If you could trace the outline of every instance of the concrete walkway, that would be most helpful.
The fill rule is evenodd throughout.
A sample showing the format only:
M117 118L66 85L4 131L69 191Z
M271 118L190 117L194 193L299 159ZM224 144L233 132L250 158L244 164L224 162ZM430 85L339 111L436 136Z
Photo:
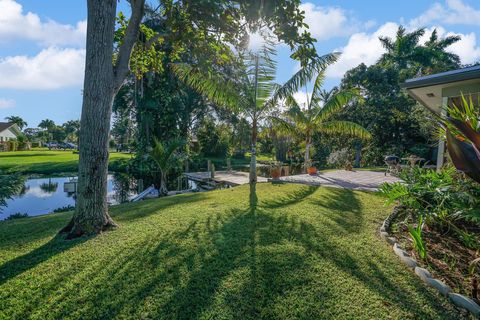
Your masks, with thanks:
M216 171L214 181L227 183L234 186L245 184L249 183L249 172L231 171ZM183 174L188 178L197 181L204 182L210 180L210 172L191 172ZM257 179L258 182L267 182L267 178L262 177L258 176Z
M353 171L337 170L335 171L320 172L316 175L311 175L305 174L282 177L280 179L285 182L296 183L319 186L327 186L334 187L357 190L373 191L377 191L380 185L385 182L393 182L402 181L398 178L387 174L387 177L383 172L363 171Z

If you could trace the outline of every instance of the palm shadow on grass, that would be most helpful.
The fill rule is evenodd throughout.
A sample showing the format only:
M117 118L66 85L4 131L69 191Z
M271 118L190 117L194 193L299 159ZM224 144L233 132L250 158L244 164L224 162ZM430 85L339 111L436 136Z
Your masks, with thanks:
M20 274L33 268L52 257L63 252L68 250L77 245L87 241L92 238L87 236L72 240L66 240L64 235L56 234L51 240L35 249L25 254L12 259L0 265L0 285ZM113 213L112 217L121 224L122 222L145 218L169 207L178 205L179 201L172 198L161 199L162 204L159 210L158 199L146 201L136 206L136 210L123 215L120 210L125 208L126 206L112 208ZM40 238L52 236L52 230L50 226L44 228L40 227L30 228L33 225L27 220L40 218L38 217L27 218L11 228L21 228L24 222L31 230L19 230L17 236L26 238L24 242L29 242L36 241L35 237ZM54 222L57 230L68 223L66 216L70 217L72 214L52 214L51 216L45 217L41 217L47 219L46 226L48 225L49 220L59 220L60 224L56 221ZM192 194L184 195L181 203L191 203L205 199L205 194ZM9 230L10 234L15 234L15 230ZM3 235L5 242L9 241L7 237ZM1 226L5 228L8 226Z
M126 296L122 303L117 303L108 310L108 315L128 314L132 316L137 312L136 306L144 305L145 301L162 293L167 288L172 294L149 311L148 315L155 318L190 319L219 317L253 319L262 318L274 318L275 314L269 307L290 292L310 285L313 266L307 258L312 253L331 263L339 269L362 283L372 291L384 297L387 303L399 305L402 309L413 310L419 318L430 318L429 314L423 310L423 306L410 299L409 292L405 292L382 270L381 263L369 261L366 268L363 259L331 242L328 235L318 233L314 226L296 217L286 215L272 216L265 208L250 205L248 209L235 209L226 215L213 215L202 224L193 221L184 230L168 233L158 244L151 243L138 255L116 263L117 267L112 269L112 285L119 288ZM339 315L323 313L321 305L335 299L326 288L317 288L311 304L302 307L294 316L301 318L312 316L324 319L337 319ZM131 293L124 287L124 279L138 264L148 264L154 270L163 269ZM209 241L189 250L177 243L178 238L198 242L203 232L209 233ZM225 290L224 282L238 272L236 278L240 284L237 290ZM437 298L424 289L421 284L413 284L413 290L419 291L432 302ZM308 254L282 247L285 242L290 242L305 250ZM106 295L111 288L106 287L91 300L95 301ZM216 308L220 291L224 308L221 315ZM164 266L165 262L177 257L176 263ZM134 281L143 282L139 277ZM272 252L269 247L276 247Z
M74 240L66 241L64 236L60 235L57 235L43 245L25 254L6 262L0 266L0 286L10 279L11 279L22 273L27 271L55 256L76 246L88 240L88 237L84 237Z
M436 301L437 297L424 289L422 283L414 282L408 290L403 290L387 272L381 261L365 261L366 257L356 254L354 249L338 245L333 239L335 232L323 232L300 216L286 212L273 212L266 201L255 203L249 202L257 196L250 194L247 206L235 208L222 214L213 212L204 219L194 219L183 227L146 237L130 251L119 251L115 258L105 257L90 272L75 280L78 285L86 285L87 289L76 292L63 291L69 301L69 306L62 305L52 309L50 317L61 318L69 314L71 305L81 308L79 316L93 314L98 318L114 317L187 319L210 318L240 318L245 319L274 318L278 315L273 308L284 296L291 295L296 299L288 300L284 307L284 316L294 318L338 319L339 315L323 306L332 306L337 298L326 287L312 286L311 282L315 279L315 259L322 260L366 286L369 290L382 296L389 303L397 305L402 309L409 310L420 319L426 319L431 317L424 307L410 297L411 291L420 292L427 301ZM345 199L335 191L327 194L331 198L320 201L319 209L350 210L342 204ZM284 197L286 203L309 201L308 195L313 195L315 190ZM44 296L35 304L50 303L50 297ZM346 223L334 218L329 221L332 225ZM135 219L144 217L149 214L143 214L124 217ZM447 314L439 310L439 316L448 319ZM352 200L356 193L352 193L345 198ZM299 300L302 305L290 305ZM277 208L280 204L277 200L273 207Z

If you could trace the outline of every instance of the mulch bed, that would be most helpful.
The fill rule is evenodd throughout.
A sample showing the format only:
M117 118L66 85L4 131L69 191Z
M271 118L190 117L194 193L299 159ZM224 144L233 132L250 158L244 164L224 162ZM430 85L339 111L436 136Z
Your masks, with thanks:
M472 236L468 242L470 247L465 246L465 243L453 229L453 227L449 227L438 225L425 225L422 235L427 249L427 260L422 260L414 248L413 242L408 231L407 224L412 225L411 219L405 209L398 216L392 224L391 228L391 232L398 240L405 250L413 256L422 267L426 268L431 272L432 276L443 281L453 289L453 291L464 295L474 299L479 303L480 291L475 298L472 282L473 278L469 273L469 266L472 261L480 256L480 227L469 223L456 221L455 226L465 231ZM479 265L474 276L480 281Z

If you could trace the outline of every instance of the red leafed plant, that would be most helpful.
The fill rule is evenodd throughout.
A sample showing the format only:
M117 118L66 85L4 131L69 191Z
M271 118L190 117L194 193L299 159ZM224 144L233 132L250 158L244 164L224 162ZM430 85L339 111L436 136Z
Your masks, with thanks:
M455 167L480 184L480 109L479 111L480 100L475 104L471 95L467 98L462 95L461 100L461 105L457 105L453 104L447 108L447 114L440 119L445 131L448 152Z

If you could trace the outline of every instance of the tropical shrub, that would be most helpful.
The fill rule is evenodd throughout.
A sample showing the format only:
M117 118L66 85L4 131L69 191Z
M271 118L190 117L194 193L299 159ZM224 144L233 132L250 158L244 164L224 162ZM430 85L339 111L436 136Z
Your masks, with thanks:
M477 236L464 230L462 225L465 223L480 226L480 186L450 165L439 172L415 167L400 173L400 177L405 181L382 185L381 191L387 198L387 203L397 202L402 205L409 214L411 221L417 221L422 218L420 225L428 224L452 230L465 246L471 248L479 247ZM414 242L421 239L421 229L414 229L410 227L410 233Z
M334 167L339 168L345 168L350 165L351 165L352 161L352 152L347 148L342 148L344 149L337 150L332 152L327 158L327 164Z
M383 184L380 191L388 198L387 202L390 203L396 201L415 213L417 215L422 215L428 218L441 219L451 219L464 218L480 225L480 186L472 182L459 172L453 166L448 166L439 171L424 169L416 167L400 172L400 178L405 182L398 182L391 184Z
M231 139L232 133L229 127L225 125L217 125L213 120L206 118L202 123L197 133L197 138L199 142L200 146L200 152L207 156L221 157L223 158L231 155Z

